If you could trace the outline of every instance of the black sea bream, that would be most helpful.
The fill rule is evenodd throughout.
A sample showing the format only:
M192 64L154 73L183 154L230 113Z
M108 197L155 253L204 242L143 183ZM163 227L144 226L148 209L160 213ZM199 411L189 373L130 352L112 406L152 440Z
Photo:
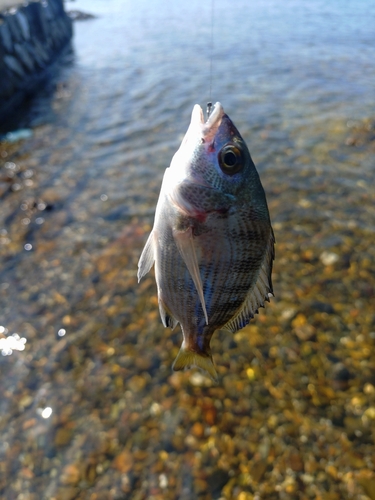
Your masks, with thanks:
M271 272L274 255L274 238L264 191L247 147L239 132L223 109L220 103L216 103L206 123L199 105L194 106L190 125L180 147L173 157L170 167L166 169L156 210L154 225L139 261L138 276L139 280L155 265L155 271L160 312L164 326L173 328L180 322L183 334L183 343L173 366L174 371L188 366L195 365L207 371L213 379L217 377L211 356L210 341L214 332L219 329L235 332L246 325L257 311L272 294Z

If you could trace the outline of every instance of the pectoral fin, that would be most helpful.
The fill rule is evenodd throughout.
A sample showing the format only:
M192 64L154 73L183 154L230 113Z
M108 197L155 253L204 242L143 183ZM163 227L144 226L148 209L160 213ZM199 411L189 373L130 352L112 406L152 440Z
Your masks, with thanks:
M145 245L138 263L138 282L148 273L153 265L155 260L154 245L154 231L152 231L149 236Z
M208 316L207 314L204 296L202 282L200 274L197 256L193 237L192 228L189 228L184 231L173 230L173 234L176 244L187 267L195 285L203 310L206 322L208 325Z

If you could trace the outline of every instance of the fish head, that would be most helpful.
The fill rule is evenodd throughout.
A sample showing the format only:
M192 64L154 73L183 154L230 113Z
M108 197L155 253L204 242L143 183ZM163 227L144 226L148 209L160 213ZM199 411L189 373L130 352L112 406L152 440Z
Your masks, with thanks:
M264 196L263 189L249 151L240 133L224 110L221 104L217 102L206 122L200 105L194 105L191 122L179 149L175 154L171 163L169 176L171 200L181 207L189 207L189 200L183 199L187 182L196 186L194 193L197 193L197 186L201 186L202 198L210 197L214 203L219 203L217 198L219 193L224 196L245 198L249 199Z

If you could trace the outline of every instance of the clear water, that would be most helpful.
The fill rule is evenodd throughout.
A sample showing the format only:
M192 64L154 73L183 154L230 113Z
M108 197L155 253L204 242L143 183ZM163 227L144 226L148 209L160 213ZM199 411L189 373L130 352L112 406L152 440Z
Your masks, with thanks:
M57 418L67 405L78 405L71 421L79 422L74 432L89 433L85 419L99 403L87 391L86 400L75 403L72 394L79 393L79 366L99 376L105 362L99 349L82 348L86 354L64 363L62 341L71 349L85 338L98 338L108 350L126 346L116 363L130 363L128 357L144 356L142 341L159 353L167 334L159 323L156 303L149 303L156 290L136 287L135 265L150 226L163 173L189 124L193 104L220 101L245 138L269 195L272 220L280 227L286 222L293 223L298 199L308 220L332 220L344 226L349 221L373 235L373 204L364 212L360 201L363 193L371 194L374 164L373 154L363 152L354 158L341 144L352 123L374 115L374 23L375 1L314 0L309 2L265 0L255 2L214 0L214 18L211 3L194 0L174 2L158 0L79 0L65 6L94 14L97 18L74 24L74 62L59 73L56 89L37 97L26 120L35 132L33 138L24 142L14 158L18 186L3 196L0 223L0 332L14 338L5 345L0 362L2 391L8 396L0 399L3 437L0 452L6 455L30 427L25 422L40 419L26 453L42 452L51 462L35 483L22 476L20 482L2 486L6 498L18 498L15 492L21 483L24 491L41 491L51 499L59 487L56 477L70 461L80 447L73 441L60 451L52 431L65 424ZM156 388L164 376L162 353L153 373ZM151 317L133 340L134 325L146 313ZM133 410L143 403L134 388ZM173 431L175 413L171 412L167 423ZM18 466L13 466L11 478L18 478ZM94 429L107 431L104 420ZM2 171L11 170L4 157ZM172 439L166 430L162 439ZM93 381L90 391L99 390Z

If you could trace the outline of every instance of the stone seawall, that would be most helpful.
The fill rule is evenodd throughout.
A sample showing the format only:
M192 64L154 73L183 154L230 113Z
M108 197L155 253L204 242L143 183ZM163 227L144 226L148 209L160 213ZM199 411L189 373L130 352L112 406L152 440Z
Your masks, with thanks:
M70 45L72 34L72 22L64 10L63 0L43 0L42 2L35 1L12 8L0 12L0 126L21 103L28 96L35 92L43 80L47 77L53 66Z

